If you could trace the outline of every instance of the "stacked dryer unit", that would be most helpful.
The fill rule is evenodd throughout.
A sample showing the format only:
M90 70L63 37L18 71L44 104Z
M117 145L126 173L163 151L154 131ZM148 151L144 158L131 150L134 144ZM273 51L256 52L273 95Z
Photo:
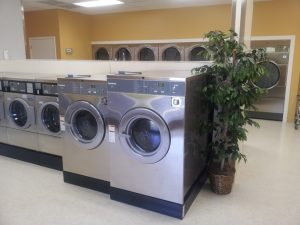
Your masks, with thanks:
M159 44L159 60L162 61L183 61L185 60L184 51L184 44L176 43L171 43L169 44Z
M60 110L61 126L64 131L62 135L63 143L63 174L65 182L107 193L109 192L109 153L108 142L106 132L106 118L108 113L107 104L107 93L106 76L97 76L87 77L81 76L58 79L59 105Z
M135 60L138 61L158 61L159 59L159 49L158 44L142 44L144 45L140 45L135 48Z
M258 119L263 119L281 121L283 120L284 106L286 90L287 77L289 60L290 52L290 40L272 40L268 41L264 40L251 41L251 48L266 48L269 61L263 63L267 70L267 74L254 84L261 88L267 89L268 93L259 100L255 105L257 111L252 111L248 112L250 117Z
M0 143L7 143L7 138L6 121L5 111L4 102L5 97L4 99L3 87L3 83L2 78L3 80L3 75L1 72L0 77Z
M93 59L96 60L110 60L114 59L112 50L112 46L110 45L106 45L94 44L93 46L92 44L92 49Z
M188 61L207 61L207 60L203 54L206 50L207 51L203 44L199 43L188 43L185 48L185 60Z
M198 132L200 119L204 121L208 119L208 108L197 91L205 84L205 76L191 76L189 71L170 72L154 72L128 76L108 75L108 103L109 107L108 122L108 130L110 146L110 170L111 190L110 194L112 199L155 211L175 217L182 218L191 204L197 188L203 184L206 179L205 173L208 153L206 135L200 136Z
M59 106L58 99L57 80L57 76L53 76L49 77L45 77L36 79L35 87L36 89L35 103L38 140L39 151L59 156L62 156L62 143L60 124Z
M25 148L38 151L38 145L36 124L35 111L35 76L28 74L10 74L6 73L3 80L4 98L5 112L6 116L7 134L7 142L8 144Z
M113 45L113 56L112 60L121 61L131 61L135 59L135 45L129 45L125 44L123 45Z

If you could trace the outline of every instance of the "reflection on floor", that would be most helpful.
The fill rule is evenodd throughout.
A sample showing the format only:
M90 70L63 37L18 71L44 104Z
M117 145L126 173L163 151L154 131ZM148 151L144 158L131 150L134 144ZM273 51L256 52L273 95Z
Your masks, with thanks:
M249 128L249 134L248 141L243 144L243 150L248 156L248 164L240 163L239 165L234 187L232 194L225 196L218 196L212 193L206 185L202 190L183 221L120 203L111 201L107 195L63 183L61 172L41 167L4 157L0 157L0 225L72 225L105 224L120 225L171 224L236 225L265 225L269 224L276 225L300 225L300 130L296 131L293 124L283 124L279 122L261 121L261 129Z

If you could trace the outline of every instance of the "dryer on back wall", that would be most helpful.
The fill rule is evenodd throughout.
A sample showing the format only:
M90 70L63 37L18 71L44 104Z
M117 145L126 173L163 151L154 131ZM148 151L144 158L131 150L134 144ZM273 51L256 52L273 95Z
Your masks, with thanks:
M255 83L256 86L267 89L268 93L255 103L256 111L249 111L248 113L250 117L258 119L266 119L271 120L282 121L283 119L284 107L285 99L288 68L289 63L290 45L290 40L274 40L270 41L251 41L251 48L266 48L269 61L260 63L264 64L267 70L267 74Z
M138 61L158 61L159 59L159 53L158 55L159 49L158 44L142 44L144 45L140 45L135 48L135 60Z
M205 52L207 52L206 48L200 43L187 43L185 47L185 60L188 61L208 61L208 60L205 56Z
M113 45L113 56L112 60L123 61L131 61L135 59L135 45Z
M184 55L184 44L176 43L173 43L169 44L160 44L159 47L159 57L160 61L183 61L185 60Z
M207 135L200 136L198 132L199 128L198 124L200 120L208 120L208 107L202 100L198 91L205 82L205 76L189 76L190 71L154 72L146 72L141 75L108 75L108 104L109 108L108 121L108 128L110 147L110 171L111 188L110 195L112 199L148 209L172 216L182 218L188 209L196 192L206 179L206 170L208 152L207 145Z
M92 45L92 49L93 59L96 60L110 60L114 59L112 50L112 46L110 45L106 45L94 44Z
M5 74L5 78L3 80L3 86L5 91L4 95L5 101L5 113L7 116L7 142L8 144L25 148L38 151L38 145L35 112L35 75L23 74Z

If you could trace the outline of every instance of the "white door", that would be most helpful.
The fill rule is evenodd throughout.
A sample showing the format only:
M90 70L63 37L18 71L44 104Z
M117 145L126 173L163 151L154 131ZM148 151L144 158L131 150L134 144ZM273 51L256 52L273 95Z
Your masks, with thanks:
M57 59L56 52L56 46L55 37L50 36L48 37L39 37L29 38L30 55L30 59Z

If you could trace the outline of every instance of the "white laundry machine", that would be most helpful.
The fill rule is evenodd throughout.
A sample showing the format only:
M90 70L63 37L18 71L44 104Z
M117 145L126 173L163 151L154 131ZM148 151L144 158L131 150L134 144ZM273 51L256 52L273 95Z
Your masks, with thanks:
M5 77L3 78L4 98L6 120L7 130L7 143L14 146L18 146L24 148L38 151L37 131L36 127L35 108L35 86L34 82L35 76L30 74L5 74Z
M63 174L65 182L107 193L109 192L109 152L106 131L106 119L108 112L107 105L107 95L106 76L93 76L89 77L81 76L76 77L60 78L58 80L59 104L61 121L63 145Z
M59 107L58 99L57 80L57 76L49 76L49 77L36 78L35 88L36 90L35 103L36 115L36 119L38 138L38 143L39 151L59 156L62 156L62 149L63 144L61 136L60 122Z
M208 152L207 144L208 136L199 134L199 121L208 119L208 106L202 101L199 90L205 81L205 76L190 76L190 71L173 71L157 72L146 72L141 75L108 75L108 104L109 108L108 125L110 149L110 161L111 199L134 205L178 218L183 218L202 184L205 183Z

